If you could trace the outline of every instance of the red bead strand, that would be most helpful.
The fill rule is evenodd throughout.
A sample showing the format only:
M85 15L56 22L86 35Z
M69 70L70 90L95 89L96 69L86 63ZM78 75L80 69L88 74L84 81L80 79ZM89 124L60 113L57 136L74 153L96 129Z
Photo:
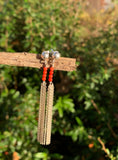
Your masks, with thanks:
M47 72L47 68L45 67L43 67L43 72L42 81L46 81Z
M53 78L54 68L52 67L50 67L49 77L48 81L51 82L52 82Z

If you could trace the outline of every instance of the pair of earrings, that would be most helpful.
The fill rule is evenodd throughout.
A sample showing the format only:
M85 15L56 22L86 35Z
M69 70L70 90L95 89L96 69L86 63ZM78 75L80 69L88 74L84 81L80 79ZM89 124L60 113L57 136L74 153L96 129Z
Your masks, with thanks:
M41 83L40 98L39 114L38 121L38 130L37 139L40 144L45 145L49 145L51 140L51 134L52 118L52 110L53 104L54 90L54 86L52 80L53 82L54 65L54 61L55 57L56 59L60 57L60 53L58 51L54 51L52 50L51 52L47 51L44 51L42 54L43 59L44 57L45 62L45 66L43 68L43 73L42 80L43 82ZM46 60L48 58L50 58L50 66L49 77L48 82L49 80L48 90L47 88L46 79L47 73ZM46 92L46 88L47 90L47 95Z

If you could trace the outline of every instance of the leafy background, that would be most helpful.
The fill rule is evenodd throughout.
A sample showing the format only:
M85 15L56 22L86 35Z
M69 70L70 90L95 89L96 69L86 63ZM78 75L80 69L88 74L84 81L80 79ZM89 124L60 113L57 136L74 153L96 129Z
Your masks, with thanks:
M21 52L23 51L35 53L40 53L45 50L54 49L59 50L62 56L76 58L78 67L76 71L68 72L55 71L54 78L55 88L55 92L53 112L52 141L49 146L42 146L36 141L37 133L37 118L39 106L39 100L41 79L42 71L37 69L5 66L6 65L0 65L0 159L3 160L19 159L24 160L36 160L40 159L47 160L65 159L72 160L104 160L109 159L114 160L118 159L118 102L118 73L117 66L114 65L113 60L117 58L118 50L118 12L117 1L114 1L114 7L106 11L88 13L87 0L80 4L80 1L66 0L61 1L59 0L39 0L22 0L18 1L12 0L0 1L0 51L13 52Z

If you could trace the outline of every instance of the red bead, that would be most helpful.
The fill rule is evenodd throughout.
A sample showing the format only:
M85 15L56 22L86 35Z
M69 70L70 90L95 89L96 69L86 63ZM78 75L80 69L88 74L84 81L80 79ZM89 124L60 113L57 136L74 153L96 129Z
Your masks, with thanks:
M50 67L50 71L54 71L54 68L52 67Z
M52 73L49 73L49 75L53 75L53 71Z
M43 67L43 70L47 70L47 68L45 67Z
M54 69L53 67L50 67L49 77L48 81L51 82L52 82L53 79Z
M49 75L49 78L52 78L53 76L54 75Z
M45 67L43 67L43 70L42 81L46 81L47 72L47 68Z
M46 72L44 69L43 74L47 74L47 70Z
M49 82L52 82L52 79L48 79Z
M43 78L42 77L42 81L45 81L47 79Z

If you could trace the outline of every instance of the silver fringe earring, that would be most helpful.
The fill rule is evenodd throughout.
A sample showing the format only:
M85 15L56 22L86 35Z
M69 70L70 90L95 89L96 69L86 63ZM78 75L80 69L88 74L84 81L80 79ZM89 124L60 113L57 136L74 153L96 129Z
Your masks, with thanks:
M52 119L52 109L53 105L54 91L54 85L52 81L53 81L54 67L54 60L60 57L60 53L58 51L54 51L52 50L50 54L50 68L49 77L48 82L49 80L49 85L47 91L47 102L46 99L46 81L45 83L46 79L47 69L45 66L43 69L43 75L42 79L43 81L41 85L40 100L39 116L38 123L38 133L37 138L40 143L40 144L45 145L49 145L51 141L51 135ZM47 55L46 59L48 57Z

